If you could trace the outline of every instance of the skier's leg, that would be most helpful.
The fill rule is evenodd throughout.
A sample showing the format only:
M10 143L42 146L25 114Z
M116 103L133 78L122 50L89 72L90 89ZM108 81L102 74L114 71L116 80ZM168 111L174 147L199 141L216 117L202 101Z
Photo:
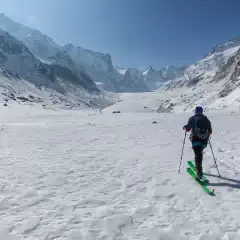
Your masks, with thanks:
M193 147L193 150L195 155L194 160L195 158L195 164L197 172L198 172L198 165L199 167L198 161L199 163L198 158L199 158L198 153L198 147Z
M195 163L196 169L198 176L201 176L202 164L202 148L199 146L195 146L194 148L193 146L193 150L195 155Z
M199 147L199 176L202 176L203 174L202 162L203 160L203 149L205 148Z
M199 169L200 175L203 175L202 160L203 162L203 152L204 150L207 146L208 140L203 140L201 143L201 145L199 151Z

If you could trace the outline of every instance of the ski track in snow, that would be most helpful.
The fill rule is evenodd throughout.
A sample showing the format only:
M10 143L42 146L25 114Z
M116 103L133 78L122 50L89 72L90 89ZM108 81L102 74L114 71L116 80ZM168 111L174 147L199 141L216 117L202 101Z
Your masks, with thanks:
M184 135L182 129L190 114L159 114L138 108L138 112L124 112L125 108L129 110L129 96L126 102L123 94L123 101L103 111L103 114L86 111L50 111L31 108L27 109L3 110L1 134L0 197L0 229L0 239L23 240L52 240L93 240L160 239L233 240L240 239L240 129L238 125L239 114L215 114L210 116L213 126L212 144L223 179L216 178L217 173L209 147L204 151L204 171L213 176L207 176L211 183L211 188L215 188L216 197L209 196L192 179L186 172L186 161L194 157L187 138L186 142L181 174L177 174ZM121 114L111 114L113 109L121 109ZM156 120L158 124L151 124Z

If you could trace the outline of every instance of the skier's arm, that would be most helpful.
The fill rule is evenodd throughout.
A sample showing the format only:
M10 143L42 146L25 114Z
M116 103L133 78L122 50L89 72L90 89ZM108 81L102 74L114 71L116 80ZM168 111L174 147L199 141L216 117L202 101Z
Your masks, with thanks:
M208 120L208 130L211 136L212 132L212 128L210 120Z
M188 132L192 129L193 122L193 118L191 118L193 117L189 118L187 125L186 125L182 128Z

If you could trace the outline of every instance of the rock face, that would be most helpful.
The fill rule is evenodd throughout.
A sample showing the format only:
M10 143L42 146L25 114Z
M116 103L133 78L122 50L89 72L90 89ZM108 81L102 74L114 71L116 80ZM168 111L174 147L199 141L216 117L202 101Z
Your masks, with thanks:
M220 67L216 73L212 81L213 82L218 82L224 80L225 84L224 82L223 88L219 93L218 97L225 97L227 96L237 88L240 86L240 48L234 55L229 58L227 62Z

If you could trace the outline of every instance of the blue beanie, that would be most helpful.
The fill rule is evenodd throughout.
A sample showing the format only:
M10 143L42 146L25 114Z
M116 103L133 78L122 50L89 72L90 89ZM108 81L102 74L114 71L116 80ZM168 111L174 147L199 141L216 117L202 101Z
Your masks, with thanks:
M203 112L203 108L201 106L197 106L195 109L195 113L198 114L202 114Z

